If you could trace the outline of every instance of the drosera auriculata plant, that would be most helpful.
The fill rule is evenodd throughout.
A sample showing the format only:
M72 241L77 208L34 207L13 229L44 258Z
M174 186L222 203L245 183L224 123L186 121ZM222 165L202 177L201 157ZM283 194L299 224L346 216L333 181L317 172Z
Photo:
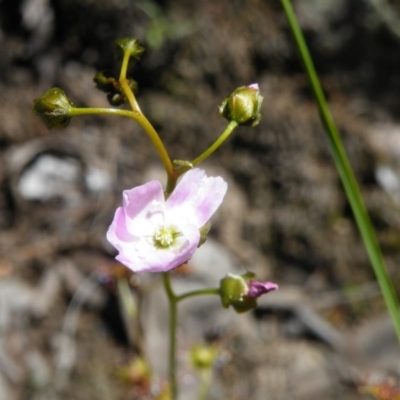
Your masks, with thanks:
M94 80L98 88L106 93L111 106L128 105L128 108L76 108L61 88L52 88L34 101L34 110L43 120L49 129L66 127L74 116L94 114L108 114L129 117L138 123L149 137L159 156L167 175L167 184L165 190L159 181L154 180L124 191L122 195L122 204L116 211L106 236L117 252L116 259L134 273L148 272L161 273L170 311L169 326L169 384L167 398L176 400L178 396L178 385L176 377L176 354L177 304L190 297L205 295L219 295L224 308L231 306L238 312L244 312L256 307L258 297L279 288L274 282L261 282L250 272L241 276L230 274L220 280L219 287L207 288L176 295L171 284L170 271L186 263L206 240L210 227L210 219L220 206L229 187L222 177L208 177L204 171L196 166L213 154L238 126L256 127L262 117L260 111L263 98L257 83L237 88L219 106L219 114L228 120L226 128L210 147L193 160L172 160L157 132L141 110L134 93L137 85L127 74L132 63L140 59L144 49L135 38L123 38L115 41L122 59L119 78L101 72L96 74ZM193 364L210 372L215 358L215 350L198 347L192 353Z
M164 192L160 191L161 182L153 181L124 192L122 207L117 210L107 236L118 252L117 258L132 271L160 271L170 308L169 322L169 385L159 399L175 400L179 397L176 375L176 352L177 304L187 298L203 295L219 295L224 308L232 306L237 312L243 312L255 307L257 297L277 289L277 284L270 282L259 282L251 272L240 276L229 274L221 279L219 288L208 288L176 295L171 285L170 271L190 258L198 247L204 243L210 226L209 219L223 200L226 190L226 182L220 177L209 178L196 167L216 151L238 126L256 126L262 117L260 112L262 100L259 87L256 83L238 88L219 105L219 114L228 120L227 126L210 147L193 160L172 160L157 132L140 109L134 93L138 84L126 74L133 61L139 60L144 50L134 38L123 38L116 41L122 59L119 78L101 72L95 75L94 80L98 88L106 93L112 107L128 104L129 108L76 108L60 88L51 89L34 101L34 111L41 117L48 128L62 128L68 125L72 117L80 115L97 114L117 115L133 119L143 128L157 152L167 175L167 184ZM365 207L357 181L330 111L316 71L290 0L279 0L308 78L341 182L352 210L375 275L400 342L400 311L399 303L368 213ZM205 378L203 388L199 398L206 399L209 391L211 371L215 358L215 349L198 346L192 351L192 361ZM196 186L186 185L184 178L192 175L203 178L197 181L198 188L204 185L218 185L218 196L207 204L212 208L207 210L206 201L196 198ZM380 399L396 400L399 392L388 387L364 387L364 390ZM145 364L139 360L132 362L132 369L128 373L142 374L145 380L149 379L150 374ZM130 202L141 194L140 208ZM175 207L186 211L175 220ZM149 249L156 250L156 256L146 254Z

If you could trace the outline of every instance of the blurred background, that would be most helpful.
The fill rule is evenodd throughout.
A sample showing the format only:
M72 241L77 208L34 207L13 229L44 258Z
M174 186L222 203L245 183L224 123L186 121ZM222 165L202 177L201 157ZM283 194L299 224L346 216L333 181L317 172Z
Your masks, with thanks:
M213 343L218 349L210 399L369 399L371 395L359 393L362 385L388 385L400 375L399 348L331 157L323 129L279 2L256 0L174 0L0 0L0 399L33 400L74 399L155 399L165 383L167 326L165 302L157 277L140 277L130 289L123 285L112 247L105 241L105 232L121 199L121 191L155 178L165 182L161 164L145 133L130 120L113 117L88 116L74 118L66 129L49 131L32 111L32 101L53 86L62 87L75 106L109 106L105 95L96 89L92 79L97 71L116 69L114 40L127 36L137 37L147 50L132 72L139 85L138 100L141 108L159 132L173 159L193 159L209 146L224 129L226 122L218 115L218 106L236 87L258 82L264 99L261 124L254 128L240 127L220 150L202 165L209 175L221 175L230 183L226 201L216 215L209 240L174 282L178 291L216 285L226 272L255 271L260 279L278 281L281 290L260 299L258 309L242 316L221 308L218 299L189 300L182 305L178 347L183 400L197 399L198 374L190 364L189 349L196 343ZM298 0L293 2L366 202L396 288L400 288L400 127L399 123L400 57L400 2L396 0ZM154 370L151 386L145 379L135 377L128 366L143 351ZM139 322L131 323L122 298L133 300L140 311Z

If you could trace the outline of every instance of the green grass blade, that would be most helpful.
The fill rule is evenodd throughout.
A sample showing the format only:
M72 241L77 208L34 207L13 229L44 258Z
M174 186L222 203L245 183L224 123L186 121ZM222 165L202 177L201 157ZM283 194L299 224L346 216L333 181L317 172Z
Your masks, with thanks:
M400 317L398 300L391 280L388 274L382 254L371 221L367 212L355 177L342 143L340 136L331 114L311 57L291 4L290 0L281 0L282 5L291 31L293 36L306 72L308 76L317 104L321 120L326 130L335 163L337 169L343 185L370 260L396 331L397 337L400 343Z

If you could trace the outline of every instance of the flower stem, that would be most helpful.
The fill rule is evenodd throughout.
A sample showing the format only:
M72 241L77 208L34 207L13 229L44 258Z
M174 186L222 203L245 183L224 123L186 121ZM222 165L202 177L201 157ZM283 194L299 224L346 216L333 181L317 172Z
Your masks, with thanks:
M168 298L170 311L169 326L169 341L169 378L171 394L171 399L176 400L178 391L177 385L176 374L176 346L177 324L177 298L172 288L169 274L166 272L162 273L164 287Z
M120 71L119 82L120 82L127 79L126 78L130 57L132 56L131 50L129 49L125 49L124 52L123 58Z
M177 322L178 318L177 313L177 306L179 302L187 298L203 295L219 295L220 292L218 288L201 289L185 293L178 296L174 293L171 283L170 276L166 271L162 275L164 287L168 298L170 312L169 325L169 376L171 395L171 400L176 400L178 391L176 375L176 350Z
M207 289L202 289L189 292L182 294L176 297L176 301L178 302L185 299L192 297L204 295L220 295L220 289L218 288L209 288Z
M142 113L138 104L136 98L127 82L127 79L121 79L120 78L119 83L131 107L132 111L138 115L141 115Z
M140 108L134 95L132 91L127 82L126 76L131 55L132 55L130 49L125 49L123 59L121 66L120 75L118 81L123 91L126 96L131 107L134 112L140 114L141 112Z
M72 107L70 113L70 117L85 115L96 115L104 114L117 115L126 117L134 119L136 119L135 115L132 111L119 109L107 108L78 108Z
M200 372L202 373L201 374L201 380L199 396L199 400L207 400L209 396L210 392L211 385L212 379L212 368L210 367Z
M175 172L174 167L166 149L163 143L158 134L152 125L146 117L141 113L135 117L136 120L146 132L153 144L160 158L166 172L168 176L168 182L172 180L176 182L175 176ZM168 184L167 187L168 190Z
M165 147L158 134L152 125L142 112L137 102L136 98L127 81L126 76L129 60L131 56L130 51L125 51L119 77L119 83L128 101L133 113L132 118L136 120L141 126L149 137L153 144L162 162L168 176L168 182L176 182L175 171L171 160ZM175 184L169 184L168 186L170 186Z
M229 122L229 123L224 131L210 147L204 152L199 156L192 161L191 162L192 165L195 166L206 159L207 158L218 149L221 145L230 135L238 125L235 121L234 121Z
M72 107L70 113L71 117L80 115L99 114L107 114L123 116L133 119L139 123L145 131L149 137L157 151L166 171L168 175L168 179L176 183L176 174L173 165L167 152L159 136L149 121L141 112L120 109L106 108L78 108ZM128 86L128 90L132 93ZM174 187L173 185L171 192Z
M399 305L392 282L388 274L380 247L376 238L375 232L364 204L355 176L348 159L338 131L331 114L316 71L311 57L291 4L290 0L280 0L289 25L314 94L318 108L320 117L327 134L335 163L356 221L376 277L395 328L398 340L400 341L400 322Z
M127 98L132 109L133 117L141 126L149 137L153 144L161 160L166 171L168 176L168 180L173 179L175 175L174 168L171 160L165 147L158 134L152 125L149 121L144 115L141 111L139 107L135 97L131 89L125 79L119 82Z

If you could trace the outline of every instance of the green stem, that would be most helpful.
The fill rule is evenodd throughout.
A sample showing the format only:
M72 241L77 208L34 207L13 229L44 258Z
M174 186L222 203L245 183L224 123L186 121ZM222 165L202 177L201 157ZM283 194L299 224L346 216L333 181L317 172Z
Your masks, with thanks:
M171 160L165 147L158 134L152 125L142 112L138 104L135 96L127 82L126 77L127 70L129 59L131 55L127 50L124 55L119 78L119 83L132 109L134 115L133 118L138 122L148 135L154 146L162 162L168 176L167 193L169 188L172 191L176 183L176 174Z
M205 160L207 158L218 149L221 145L230 135L238 125L235 121L234 121L229 122L229 123L224 131L212 145L204 152L190 163L194 166Z
M321 120L326 130L336 166L354 215L375 274L393 322L399 342L400 342L400 321L399 306L392 282L388 274L385 264L373 227L366 209L355 177L342 143L337 129L329 109L308 49L291 4L290 0L280 0L307 74L318 106Z
M170 276L167 272L162 273L164 287L167 295L170 310L169 327L169 340L170 338L169 347L169 377L172 400L176 400L178 391L177 389L176 368L176 353L177 319L177 306L179 302L187 298L203 295L219 295L220 292L218 288L201 289L185 293L178 296L174 293L171 283Z
M219 288L209 288L207 289L202 289L185 293L180 295L176 297L176 301L178 302L185 299L192 297L204 295L220 295L220 291Z
M146 117L141 113L136 115L135 119L141 126L145 131L154 145L168 176L167 193L171 193L176 183L175 175L176 177L175 170L173 164L163 143L158 134L152 125ZM170 181L174 182L174 185L170 184Z
M113 115L117 115L133 119L138 122L148 135L154 146L167 172L169 181L176 182L176 174L171 160L159 136L151 124L141 112L120 109L106 108L78 108L72 107L70 111L70 117L85 115L99 115L104 114ZM170 188L170 192L172 192L174 185Z
M134 113L141 114L141 110L133 93L127 82L127 78L126 78L129 62L131 55L131 50L125 50L121 67L119 79L118 81L123 91L126 96L131 107Z
M128 84L126 79L123 79L118 81L131 107L132 111L138 115L142 115L142 113L135 97L129 85Z
M131 56L131 52L130 50L126 50L124 51L123 60L121 66L120 74L119 79L120 82L126 79L126 76L129 63L129 60Z
M170 339L169 348L169 378L171 394L171 400L177 400L177 394L176 365L176 346L177 324L177 298L173 291L171 284L169 273L165 272L162 274L164 287L168 298L170 311L169 326L169 341Z
M127 110L118 109L106 108L78 108L72 107L70 111L70 115L71 117L84 115L96 115L105 114L122 116L134 119L136 119L134 112Z
M206 369L201 371L201 381L199 395L199 400L207 400L209 397L212 379L212 367L210 367Z

